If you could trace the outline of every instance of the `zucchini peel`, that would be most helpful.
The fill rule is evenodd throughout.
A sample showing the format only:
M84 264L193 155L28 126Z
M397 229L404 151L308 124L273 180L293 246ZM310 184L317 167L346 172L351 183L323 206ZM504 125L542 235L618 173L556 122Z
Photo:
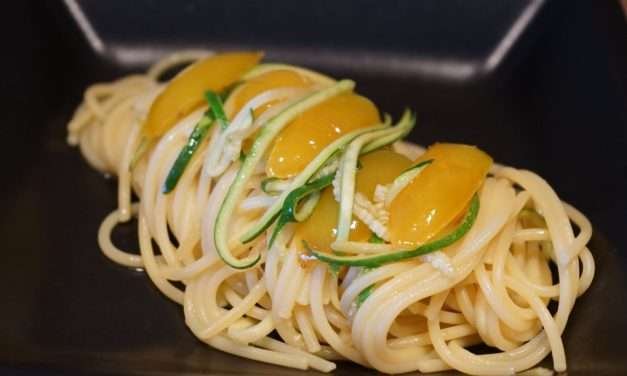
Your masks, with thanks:
M303 242L304 248L309 251L312 256L323 262L334 265L349 266L358 266L372 268L378 267L385 264L396 262L412 258L433 252L449 246L461 239L471 229L474 224L478 214L480 206L478 195L476 193L471 200L468 211L457 228L443 237L413 249L405 250L400 250L392 252L372 255L358 256L342 256L326 253L311 249L305 240Z
M238 203L256 167L273 141L280 132L284 128L301 113L318 104L330 98L353 89L355 84L349 80L342 80L332 86L320 90L291 105L263 125L248 154L242 163L233 183L230 187L218 212L214 228L214 242L217 253L224 262L235 269L245 269L255 266L260 259L260 255L243 259L236 258L232 253L228 243L229 225Z
M285 199L272 234L269 241L269 247L271 247L278 234L285 225L292 222L301 221L307 218L303 215L298 216L297 207L301 200L316 194L319 199L319 192L323 189L331 184L335 174L330 174L298 188L290 192ZM307 209L310 215L316 205Z
M344 241L348 240L353 212L355 193L356 176L359 156L366 153L373 151L397 140L407 134L415 126L415 117L411 112L406 110L398 124L396 126L386 128L363 134L353 140L347 147L341 158L337 179L338 184L333 186L338 187L339 195L340 209L338 214L337 241Z
M285 188L276 201L251 228L247 230L240 240L245 243L252 241L270 226L277 217L284 202L288 194L295 189L305 184L313 178L318 178L320 172L324 172L325 176L334 173L337 168L333 163L326 164L336 157L337 152L347 145L351 141L358 136L364 133L370 132L387 127L384 125L378 125L376 126L359 129L344 135L333 142L320 152L307 166L300 174L293 178L288 187Z
M394 199L415 177L419 175L422 171L426 167L433 162L433 159L429 159L418 163L415 165L407 169L402 173L395 179L387 190L384 200L384 205L387 209Z
M207 111L196 125L189 137L187 142L179 153L166 178L162 190L164 194L171 192L176 186L182 175L186 167L213 124L213 118L209 110Z

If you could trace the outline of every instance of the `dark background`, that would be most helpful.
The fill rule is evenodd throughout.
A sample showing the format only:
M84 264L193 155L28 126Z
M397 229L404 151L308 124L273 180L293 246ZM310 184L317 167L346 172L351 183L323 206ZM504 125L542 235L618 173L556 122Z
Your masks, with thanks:
M30 1L6 3L2 16L2 58L0 146L2 195L0 202L0 238L4 239L0 267L0 373L63 372L68 370L135 373L199 372L289 375L292 371L242 360L205 348L186 330L179 307L165 301L142 274L110 264L98 251L95 236L100 219L115 206L115 182L105 180L82 161L79 153L65 144L65 126L87 85L141 69L165 52L188 47L266 49L267 59L299 64L358 81L358 90L373 99L383 111L398 114L405 105L417 110L420 120L410 139L425 145L441 140L478 144L500 162L535 171L548 180L562 198L585 212L596 230L591 246L597 262L597 276L590 291L578 302L565 335L570 374L606 374L627 372L627 354L622 341L627 329L627 242L625 234L627 219L627 30L618 2L611 1L371 1L264 2L114 1ZM134 249L134 229L127 225L116 235L121 245ZM339 373L354 374L362 368L342 365ZM97 38L85 38L86 29L92 29ZM82 16L91 27L77 25Z

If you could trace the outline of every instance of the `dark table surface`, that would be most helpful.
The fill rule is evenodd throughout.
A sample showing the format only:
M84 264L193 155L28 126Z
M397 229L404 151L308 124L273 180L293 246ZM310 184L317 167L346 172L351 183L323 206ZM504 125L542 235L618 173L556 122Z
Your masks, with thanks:
M388 6L372 1L307 4L280 1L270 7L251 2L185 2L185 6L143 0L131 3L124 1L13 2L4 12L5 44L1 98L0 157L3 162L0 208L0 237L4 240L0 290L0 373L63 373L69 371L148 374L161 373L259 374L290 375L298 372L247 361L206 348L186 329L180 308L164 299L144 275L112 264L100 254L94 237L100 221L115 205L115 184L89 168L76 151L65 144L65 126L86 85L140 69L162 52L188 46L267 48L269 58L319 68L334 75L356 78L359 91L372 98L383 110L396 114L406 105L418 110L419 124L410 139L425 145L440 140L478 144L502 163L532 169L550 181L560 196L589 215L596 233L591 244L597 264L597 276L589 292L578 302L564 337L571 374L626 374L627 354L622 339L627 330L627 239L624 235L627 220L627 28L618 4L613 1L521 1L514 4L490 1L466 2L393 2ZM133 226L122 226L114 236L122 247L136 248ZM338 374L374 374L356 366L340 366ZM205 22L208 14L223 22ZM79 28L74 20L90 21ZM93 35L85 39L85 31L91 28ZM518 34L511 31L516 24L520 29Z

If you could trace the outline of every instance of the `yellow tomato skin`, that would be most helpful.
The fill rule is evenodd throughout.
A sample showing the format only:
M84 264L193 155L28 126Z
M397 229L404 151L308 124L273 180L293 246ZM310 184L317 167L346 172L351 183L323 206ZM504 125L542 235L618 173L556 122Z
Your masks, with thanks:
M359 159L362 166L358 171L356 178L356 190L371 199L377 184L387 184L393 181L400 173L411 165L411 161L404 156L387 149L383 149L368 154ZM313 248L323 251L330 251L330 245L336 238L339 205L333 198L332 187L328 187L323 192L320 200L311 216L305 221L297 225L296 234L309 243ZM366 225L357 219L352 220L349 240L365 242L369 239L371 232Z
M365 195L368 199L373 200L374 192L377 184L385 185L390 183L405 170L412 165L412 161L403 155L386 148L372 152L360 157L361 168L357 171L356 178L356 190Z
M199 107L204 103L204 93L208 90L219 92L235 82L245 73L256 65L264 55L259 52L233 52L213 55L196 62L182 71L170 81L164 90L157 96L150 109L142 129L143 135L148 138L160 137L166 132L178 121Z
M226 109L228 114L231 118L237 114L244 106L248 102L258 95L266 91L279 88L306 88L315 84L310 78L304 76L293 70L287 69L277 69L261 74L246 81L233 92L232 97L229 101L229 108ZM258 116L278 102L272 101L258 107L254 111L254 115Z
M296 229L296 233L299 238L304 240L314 249L326 252L330 252L330 244L334 242L337 232L337 225L339 205L335 200L333 196L332 187L328 187L323 190L320 199L314 211L308 219L298 224ZM367 241L370 235L370 231L367 226L357 219L353 219L351 223L350 239L357 241Z
M390 218L388 227L391 243L397 245L405 247L411 247L423 244L432 239L439 234L461 215L475 193L480 188L492 163L492 158L484 152L473 146L459 144L439 143L430 147L415 163L430 159L434 160L397 195L391 204L389 212Z
M332 98L306 111L291 122L277 137L270 151L266 166L267 176L281 178L289 178L297 174L325 147L342 135L357 129L374 125L380 122L379 112L374 104L368 99L353 93L347 93Z

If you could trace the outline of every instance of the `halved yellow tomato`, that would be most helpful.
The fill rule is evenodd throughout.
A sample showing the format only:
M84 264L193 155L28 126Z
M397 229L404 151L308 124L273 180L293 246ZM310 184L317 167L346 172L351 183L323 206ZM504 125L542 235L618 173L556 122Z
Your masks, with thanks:
M404 156L387 149L383 149L368 154L360 158L361 167L358 171L356 177L356 190L371 199L377 184L385 185L393 181L400 173L411 165L411 161ZM303 222L299 223L296 231L298 236L306 241L317 250L325 251L330 249L330 245L336 238L339 205L334 199L331 187L324 189L319 202L311 216ZM352 220L349 239L355 241L367 241L372 233L366 225L357 219Z
M368 199L373 200L374 191L378 184L385 185L390 183L405 170L413 164L410 159L403 155L386 148L378 150L360 157L361 168L357 170L356 179L356 191L365 195Z
M376 107L369 99L353 93L347 93L332 98L306 111L291 122L277 137L270 151L266 166L266 172L268 176L280 178L288 178L297 174L325 147L344 134L357 129L374 125L380 122L379 112Z
M258 95L266 91L278 88L305 88L313 85L314 83L311 79L293 70L287 69L276 69L259 75L248 80L240 86L233 92L229 105L226 109L229 116L232 117L240 111L244 105ZM272 101L254 109L255 116L258 116L271 107L276 104L276 101Z
M391 243L403 246L415 246L425 243L440 233L450 224L461 215L475 193L481 186L492 163L491 157L484 152L473 146L459 144L439 143L430 147L415 163L433 158L433 162L429 165L400 192L391 203L389 214L390 218L388 227Z
M191 65L182 71L168 83L167 87L159 94L153 103L142 129L143 135L148 138L160 137L169 130L172 125L199 107L204 103L204 93L209 90L218 92L237 81L241 76L256 65L261 59L263 54L259 52L235 52L212 55Z

